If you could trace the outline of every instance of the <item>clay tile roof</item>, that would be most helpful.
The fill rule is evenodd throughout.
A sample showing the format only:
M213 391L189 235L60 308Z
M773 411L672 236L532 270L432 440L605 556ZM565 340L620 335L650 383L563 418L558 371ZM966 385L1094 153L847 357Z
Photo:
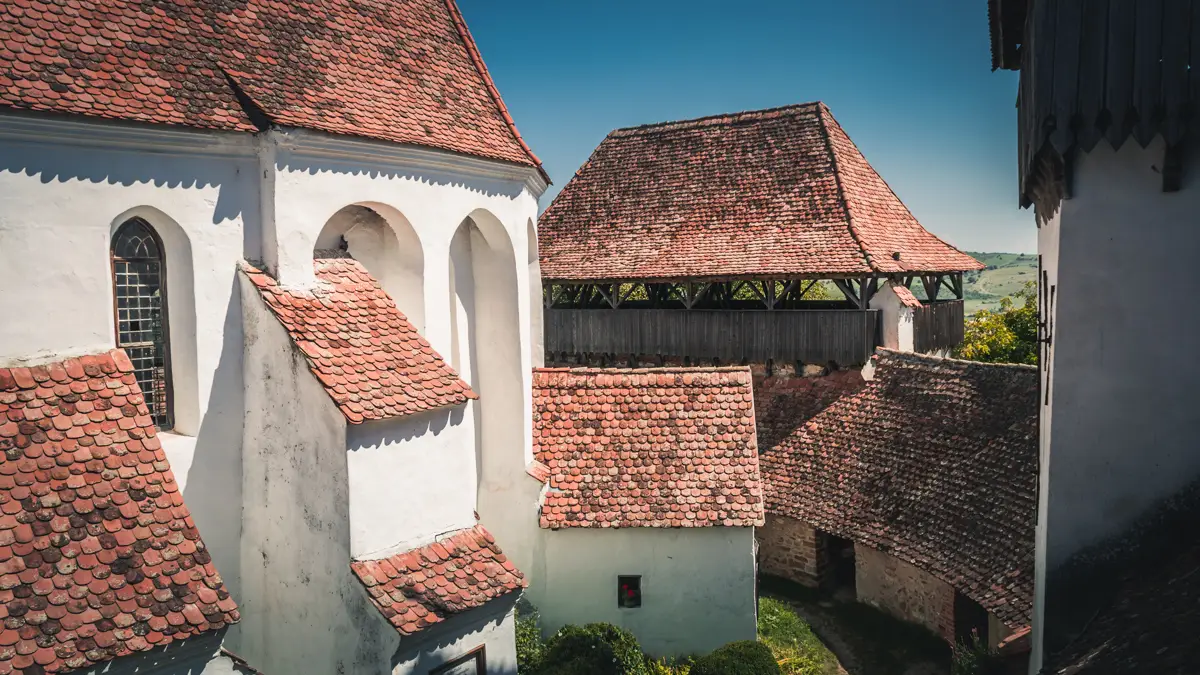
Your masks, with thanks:
M1067 563L1049 573L1045 582L1047 610L1042 625L1044 651L1048 654L1042 675L1135 675L1148 674L1191 675L1200 663L1200 641L1195 638L1200 625L1200 482L1194 482L1137 519L1132 526L1073 555Z
M0 673L57 673L80 669L237 623L239 614L219 575L182 498L124 351L116 351L29 368L0 368L0 516Z
M905 286L897 284L893 284L891 288L902 304L911 308L920 308L922 304L909 288Z
M549 483L541 509L541 527L553 529L572 527L685 527L762 525L763 510L750 371L746 368L671 368L627 370L605 369L540 369L534 371L534 457L549 468Z
M537 167L541 165L519 136L453 0L343 0L140 2L129 0L14 0L0 4L0 107L234 131L253 131L272 123L436 148Z
M309 291L286 290L271 276L244 262L243 269L305 357L318 379L350 423L390 418L463 404L478 397L416 330L362 264L350 258L315 259L317 286Z
M960 271L982 269L982 265L925 230L869 164L822 103L809 104L623 129L611 132L538 220L542 276L550 280L716 279L745 277Z
M843 398L764 449L762 456L767 512L804 521L817 528L904 559L951 585L1014 628L1029 624L1033 598L1038 448L1038 373L1034 367L983 364L881 350L876 354L874 378L858 391Z
M351 562L351 568L365 587L374 605L401 635L411 635L460 613L482 606L495 599L526 587L524 576L500 550L491 534L480 525L457 532L430 545L383 559Z

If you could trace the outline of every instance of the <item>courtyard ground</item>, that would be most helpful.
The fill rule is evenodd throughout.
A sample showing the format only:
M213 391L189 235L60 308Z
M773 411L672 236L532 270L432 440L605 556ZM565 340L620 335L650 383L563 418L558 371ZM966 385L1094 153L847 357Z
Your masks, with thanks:
M872 607L850 600L836 598L796 584L775 580L763 580L760 585L760 638L770 645L771 641L764 633L764 619L777 612L779 604L790 610L829 651L833 662L823 670L815 669L784 671L788 675L941 675L949 675L950 650L944 641L923 628L896 619Z

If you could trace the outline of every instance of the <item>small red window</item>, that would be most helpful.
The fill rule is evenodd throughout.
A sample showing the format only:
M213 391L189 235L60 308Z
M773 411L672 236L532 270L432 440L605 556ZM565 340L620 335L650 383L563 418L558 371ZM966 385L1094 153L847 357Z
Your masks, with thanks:
M618 576L618 608L637 608L641 607L642 602L641 581L641 576Z

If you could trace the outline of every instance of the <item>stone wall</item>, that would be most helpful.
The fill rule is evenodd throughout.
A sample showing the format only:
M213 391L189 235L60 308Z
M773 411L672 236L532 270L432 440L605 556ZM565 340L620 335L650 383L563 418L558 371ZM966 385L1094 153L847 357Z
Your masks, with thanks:
M954 609L955 591L950 585L919 569L890 555L856 544L855 549L856 573L856 589L859 601L873 606L901 619L923 626L950 642L954 641Z
M778 577L812 587L818 587L823 582L826 565L826 557L823 544L825 538L816 530L800 520L768 514L764 526L757 529L756 533L759 549L759 573Z

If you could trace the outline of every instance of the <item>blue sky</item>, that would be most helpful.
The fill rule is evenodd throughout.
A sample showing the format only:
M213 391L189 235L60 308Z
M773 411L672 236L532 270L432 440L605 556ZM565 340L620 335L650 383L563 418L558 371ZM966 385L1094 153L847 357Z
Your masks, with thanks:
M750 0L457 0L491 72L521 132L544 163L555 184L541 202L545 208L609 131L624 126L819 100L824 101L870 161L926 227L962 249L1032 253L1037 248L1033 212L1018 209L1016 179L1015 73L991 73L985 0Z

